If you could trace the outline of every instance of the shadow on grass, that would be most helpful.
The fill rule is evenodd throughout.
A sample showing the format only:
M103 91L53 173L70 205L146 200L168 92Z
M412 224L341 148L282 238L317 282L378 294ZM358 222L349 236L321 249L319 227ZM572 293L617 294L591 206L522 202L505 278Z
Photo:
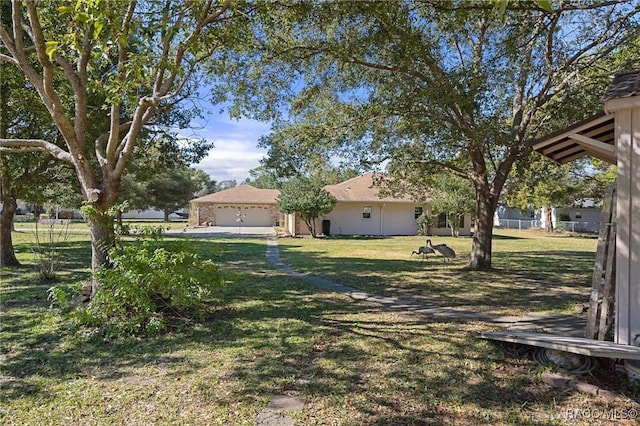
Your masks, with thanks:
M3 357L0 392L3 402L33 394L42 400L56 397L48 390L63 381L86 377L101 381L118 380L150 367L166 370L173 383L182 383L189 396L200 398L203 404L230 406L238 403L260 407L274 394L301 394L310 402L301 416L302 423L328 422L342 411L348 412L339 419L341 424L425 424L445 418L453 424L485 424L488 418L509 411L508 423L519 424L526 418L520 407L541 402L560 405L570 397L569 393L531 386L528 363L517 360L506 361L502 352L486 342L476 339L473 325L426 317L388 313L365 303L355 303L344 296L322 291L270 268L264 260L265 245L263 241L197 241L199 251L210 255L227 271L237 274L237 280L229 285L223 306L212 306L205 322L189 325L156 337L107 341L76 329L48 310L44 300L27 307L9 309L3 313L1 328ZM426 261L372 261L364 259L341 259L352 266L335 271L346 279L354 279L369 270L424 272ZM12 285L29 289L19 297L30 297L47 289L43 286L18 284L20 277L12 277ZM456 277L469 272L438 266L437 270L445 277ZM325 259L317 264L326 273L339 265Z
M594 258L594 253L586 251L530 251L498 253L494 256L494 269L490 271L477 271L465 269L466 261L460 256L451 262L444 263L441 256L429 256L429 260L420 260L416 257L405 260L356 257L328 257L323 253L311 251L300 251L286 246L280 248L282 258L294 268L371 293L400 298L412 298L428 303L443 306L474 306L481 305L498 308L535 309L555 308L585 302L589 296Z

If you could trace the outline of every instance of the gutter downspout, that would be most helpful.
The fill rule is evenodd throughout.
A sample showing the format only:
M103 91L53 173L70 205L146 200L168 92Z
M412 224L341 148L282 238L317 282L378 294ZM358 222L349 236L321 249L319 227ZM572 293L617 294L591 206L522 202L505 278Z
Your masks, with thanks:
M381 207L380 208L380 225L379 223L380 231L380 236L384 236L384 208L386 204L387 203L382 203Z

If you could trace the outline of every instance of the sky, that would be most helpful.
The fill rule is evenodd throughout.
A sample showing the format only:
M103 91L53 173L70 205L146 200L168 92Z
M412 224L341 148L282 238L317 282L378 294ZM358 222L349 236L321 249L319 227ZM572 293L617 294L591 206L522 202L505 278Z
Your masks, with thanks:
M220 113L212 111L203 119L198 120L197 128L193 131L195 137L202 138L214 143L214 147L200 163L192 165L193 168L202 170L217 182L225 180L236 180L237 184L241 184L249 175L248 171L259 166L261 160L266 154L267 150L257 147L260 137L270 133L270 124L247 119L230 119L227 112Z

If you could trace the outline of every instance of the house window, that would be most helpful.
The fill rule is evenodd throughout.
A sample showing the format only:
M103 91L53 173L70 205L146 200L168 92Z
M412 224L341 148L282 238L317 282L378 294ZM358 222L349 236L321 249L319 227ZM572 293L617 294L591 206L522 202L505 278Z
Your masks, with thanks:
M460 216L460 219L458 227L460 228L464 228L465 226L465 216L464 214Z
M437 228L446 228L447 226L447 217L446 213L441 213L438 215L437 224Z
M371 219L371 214L372 210L371 206L363 206L362 215L362 219Z
M423 213L423 208L419 206L414 208L414 219L418 219Z
M582 213L580 212L575 212L575 219L581 219L582 217Z

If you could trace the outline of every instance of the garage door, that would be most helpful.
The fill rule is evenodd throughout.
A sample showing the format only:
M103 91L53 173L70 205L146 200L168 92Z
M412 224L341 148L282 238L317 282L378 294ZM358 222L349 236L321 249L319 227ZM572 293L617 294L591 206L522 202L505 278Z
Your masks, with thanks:
M270 207L260 206L241 206L240 211L243 219L242 226L273 226ZM215 210L215 224L218 226L238 226L238 206L217 206Z

